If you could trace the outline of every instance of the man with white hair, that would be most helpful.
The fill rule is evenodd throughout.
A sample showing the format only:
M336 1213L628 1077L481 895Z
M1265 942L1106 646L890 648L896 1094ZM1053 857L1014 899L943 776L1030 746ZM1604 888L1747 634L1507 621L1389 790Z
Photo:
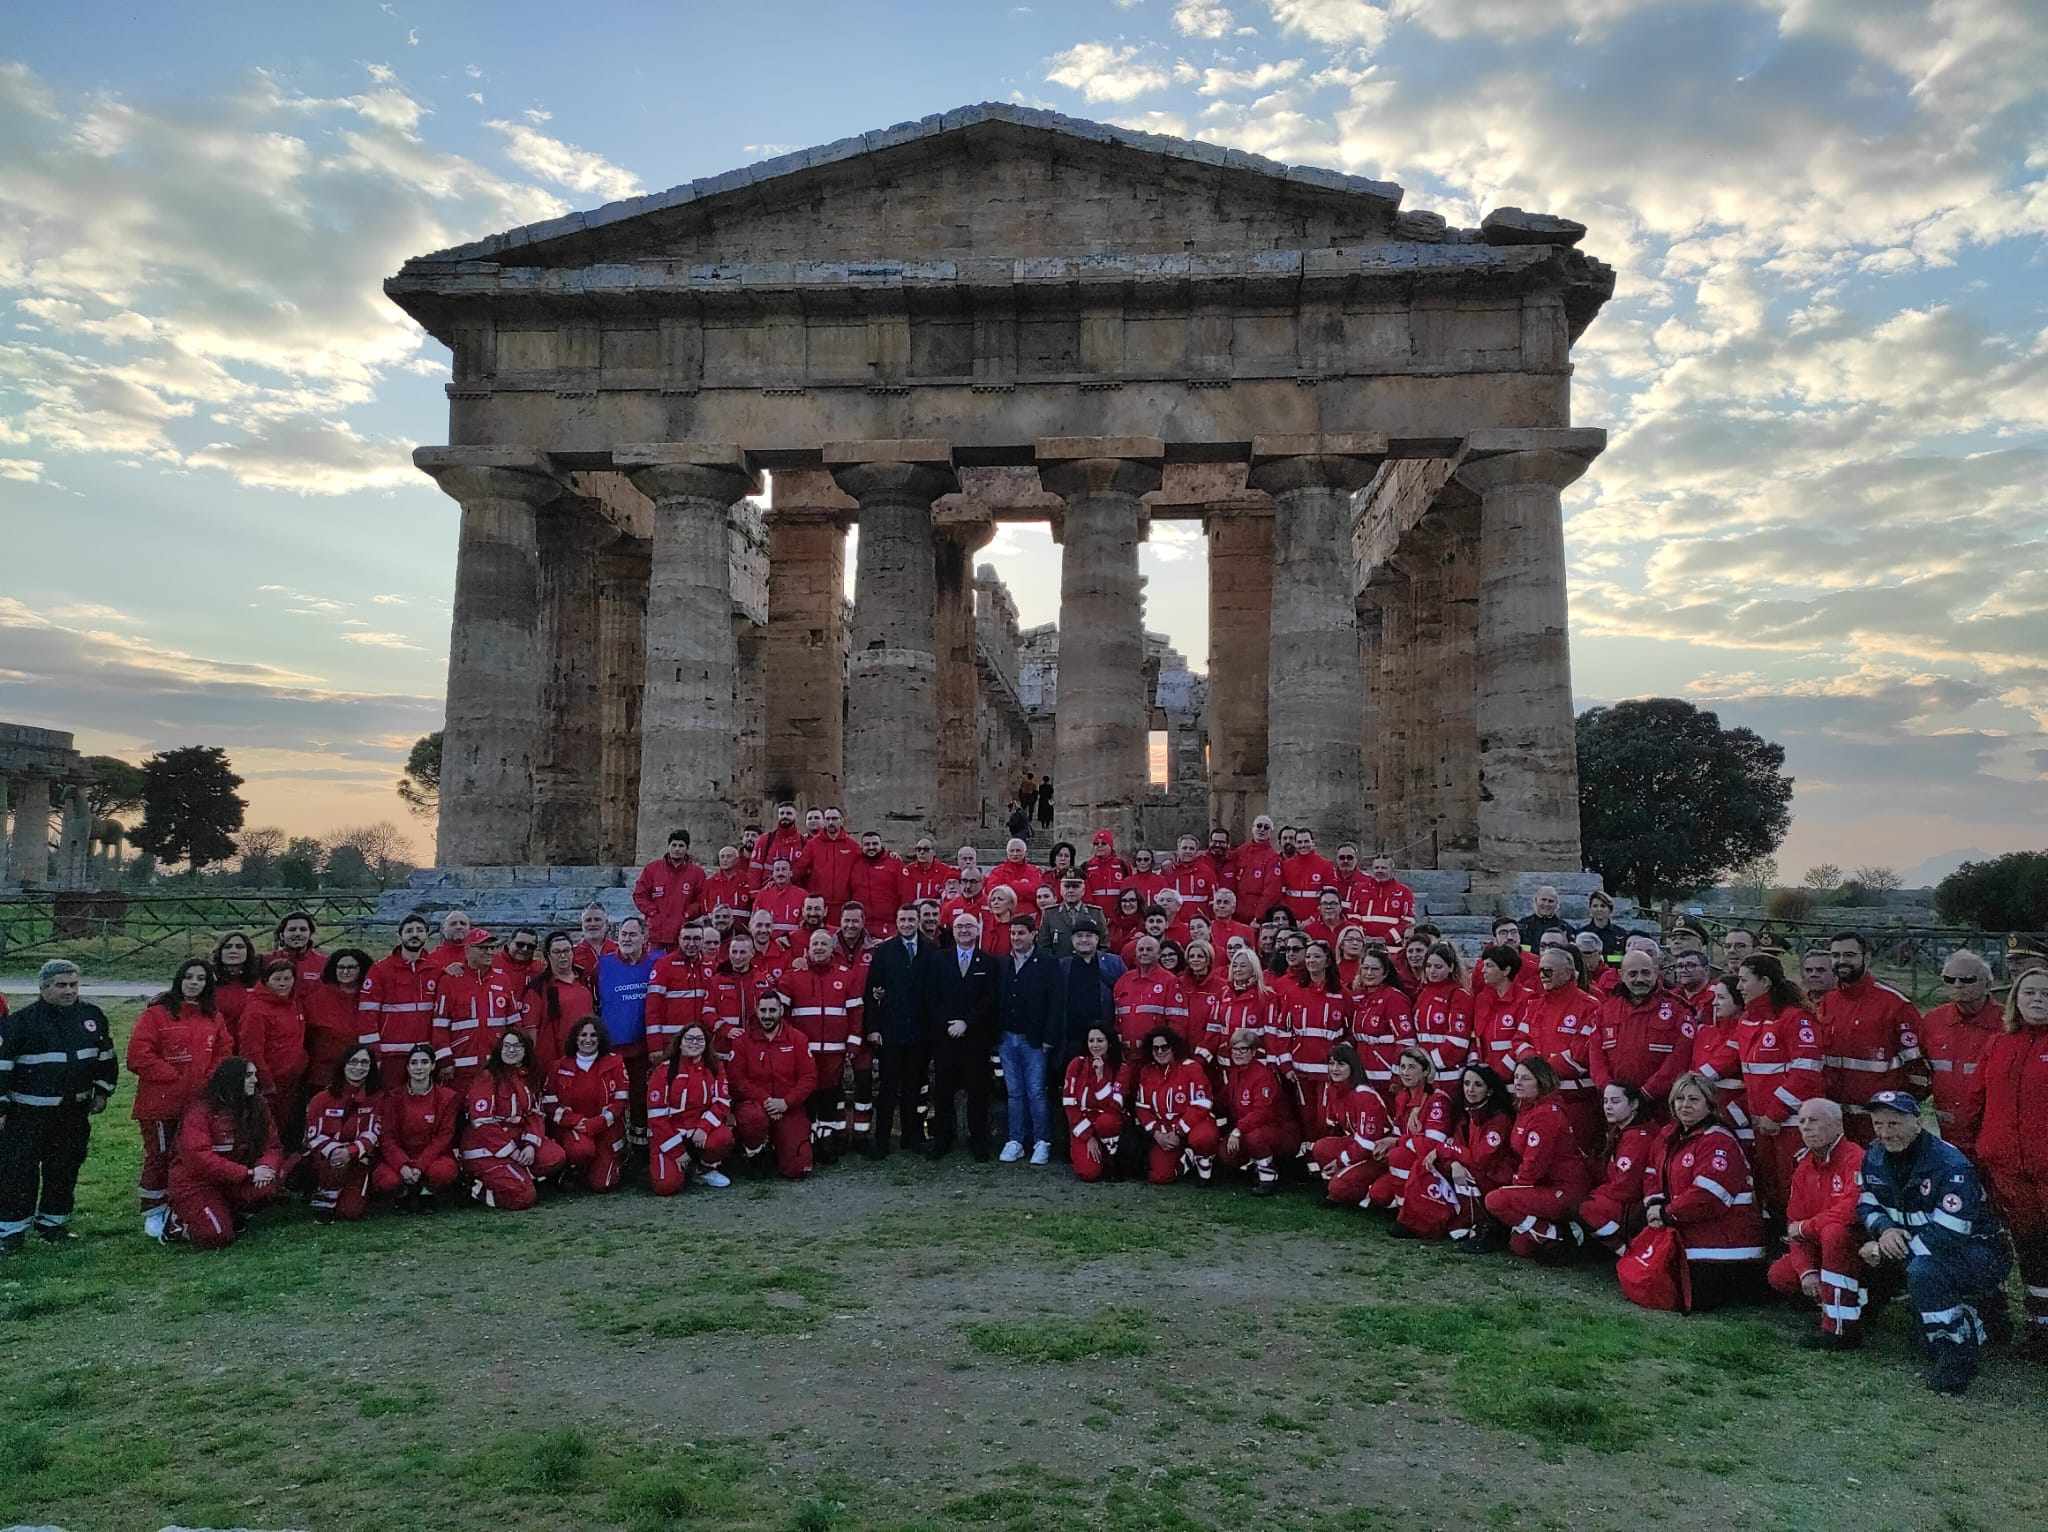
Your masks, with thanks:
M1964 947L1950 954L1943 962L1941 976L1945 1001L1924 1016L1920 1030L1921 1050L1931 1071L1933 1100L1943 1137L1956 1144L1968 1157L1975 1158L1975 1133L1962 1109L1972 1090L1978 1087L1981 1059L2002 1029L2002 1009L1991 1000L1992 972L1984 957Z
M69 1228L78 1177L89 1150L91 1117L104 1110L118 1084L118 1061L108 1020L98 1007L80 1001L81 970L71 962L55 958L43 965L38 975L39 1000L0 1019L0 1258L20 1251L31 1226L42 1239L55 1243L75 1238Z
M1236 895L1240 913L1250 922L1259 922L1281 899L1281 855L1274 842L1275 824L1268 815L1260 815L1253 821L1250 840L1231 851L1226 872L1226 882Z
M1528 951L1538 951L1542 945L1541 938L1545 932L1553 930L1561 931L1569 941L1574 930L1560 915L1561 898L1558 890L1549 884L1537 887L1532 900L1532 912L1517 923L1522 945Z
M1013 892L1013 908L1029 909L1035 908L1037 889L1045 883L1044 872L1029 862L1027 843L1021 838L1014 837L1007 841L1005 859L990 871L986 880L987 890L992 891L998 887L1007 887Z
M990 1054L994 1044L998 1009L998 974L994 960L978 946L982 921L964 909L951 920L952 943L931 956L925 976L925 1036L934 1060L930 1157L938 1160L951 1150L957 1138L955 1096L964 1091L967 1097L969 1143L977 1161L990 1159Z
M1812 1349L1854 1349L1862 1344L1861 1322L1865 1301L1859 1247L1864 1240L1856 1209L1861 1191L1862 1148L1845 1137L1842 1108L1830 1099L1815 1097L1803 1102L1795 1120L1805 1148L1797 1159L1788 1199L1785 1253L1772 1264L1767 1274L1772 1287L1789 1298L1803 1297L1819 1305L1819 1331L1801 1342Z

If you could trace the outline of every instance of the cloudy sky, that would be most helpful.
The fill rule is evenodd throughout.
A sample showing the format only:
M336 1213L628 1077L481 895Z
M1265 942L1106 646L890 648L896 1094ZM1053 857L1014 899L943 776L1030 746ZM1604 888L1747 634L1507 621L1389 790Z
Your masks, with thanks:
M40 6L16 16L0 54L0 718L76 730L85 748L132 754L190 742L224 743L249 779L255 820L315 831L400 813L389 788L409 741L438 724L453 565L454 507L408 466L411 446L445 439L445 353L381 298L377 284L409 255L978 99L1013 100L1401 182L1413 207L1468 223L1503 203L1575 216L1620 275L1619 294L1578 347L1577 420L1610 428L1611 449L1568 501L1575 670L1581 704L1652 693L1685 695L1784 742L1800 784L1787 872L1820 860L1897 864L2048 842L2048 93L2048 32L2031 0L1038 0L1031 4L613 4L578 20L553 4L339 0L333 5ZM1200 537L1164 527L1146 553L1152 621L1201 664L1207 644ZM1010 530L992 549L1029 623L1055 616L1058 574L1046 538Z

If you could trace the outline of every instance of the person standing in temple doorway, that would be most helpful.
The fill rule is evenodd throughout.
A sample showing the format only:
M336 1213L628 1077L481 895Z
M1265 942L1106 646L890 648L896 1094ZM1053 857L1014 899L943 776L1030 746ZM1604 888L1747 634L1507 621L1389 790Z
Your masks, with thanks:
M1035 806L1037 791L1037 780L1034 772L1027 768L1020 781L1016 799L1027 811L1031 811Z
M1053 778L1048 775L1039 782L1037 790L1037 813L1040 826L1049 830L1053 823Z
M1012 838L1028 841L1032 823L1031 811L1022 799L1012 801L1006 823Z

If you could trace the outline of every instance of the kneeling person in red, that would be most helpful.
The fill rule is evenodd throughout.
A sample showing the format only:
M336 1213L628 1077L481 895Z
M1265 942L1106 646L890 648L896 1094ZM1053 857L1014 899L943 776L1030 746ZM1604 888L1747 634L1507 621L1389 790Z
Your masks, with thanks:
M437 1194L452 1189L459 1174L454 1145L462 1105L454 1088L436 1081L436 1051L426 1043L415 1043L404 1059L404 1080L386 1092L381 1108L378 1162L371 1175L372 1190L380 1197L397 1197L400 1206L433 1211Z
M374 1052L369 1045L357 1044L345 1055L328 1087L316 1094L306 1106L305 1152L316 1179L311 1202L320 1220L359 1221L367 1210L372 1171L381 1135Z
M1808 1098L1800 1108L1795 1123L1805 1147L1795 1163L1789 1194L1786 1234L1787 1251L1767 1268L1771 1287L1788 1297L1803 1296L1819 1305L1820 1328L1802 1344L1823 1349L1851 1349L1861 1345L1861 1320L1866 1297L1859 1248L1864 1239L1856 1211L1861 1191L1862 1147L1845 1136L1843 1108L1828 1098Z
M1511 1181L1484 1196L1487 1213L1510 1229L1509 1249L1518 1256L1536 1258L1568 1253L1584 1238L1575 1214L1591 1188L1586 1156L1548 1060L1533 1055L1517 1064L1509 1088L1519 1106L1511 1141L1518 1157Z
M168 1179L169 1214L163 1239L185 1238L201 1249L220 1249L233 1244L252 1213L268 1205L280 1194L287 1169L279 1134L262 1095L258 1069L249 1060L236 1056L222 1061L182 1115Z
M611 1048L601 1023L593 1016L578 1022L570 1034L570 1052L556 1063L548 1076L541 1106L549 1133L573 1171L579 1173L590 1191L607 1191L618 1185L626 1137L630 1089L624 1062Z
M1179 1035L1163 1027L1152 1030L1143 1040L1143 1063L1137 1080L1136 1121L1147 1140L1147 1176L1153 1185L1171 1184L1190 1165L1204 1182L1212 1176L1214 1159L1223 1142L1214 1116L1207 1069L1188 1055Z
M562 1148L547 1139L537 1097L527 1077L531 1052L525 1032L511 1027L502 1033L483 1066L474 1072L463 1091L466 1120L461 1135L461 1162L472 1179L472 1197L485 1206L514 1211L531 1208L538 1199L537 1183L559 1171L566 1162Z
M736 1144L730 1089L710 1047L710 1031L702 1021L691 1021L676 1035L665 1058L656 1062L649 1076L647 1104L650 1138L650 1187L658 1197L678 1194L692 1175L714 1189L731 1185L719 1168Z
M808 1174L812 1167L811 1125L805 1107L817 1084L808 1038L784 1022L788 1001L777 991L767 991L758 996L754 1020L740 1033L730 1070L739 1145L750 1158L772 1146L779 1174L794 1180Z
M1274 1068L1257 1057L1262 1035L1249 1027L1240 1027L1230 1038L1224 1076L1225 1103L1230 1122L1220 1152L1224 1164L1233 1169L1249 1166L1254 1174L1254 1195L1269 1195L1278 1190L1277 1160L1297 1154L1301 1136L1288 1091Z

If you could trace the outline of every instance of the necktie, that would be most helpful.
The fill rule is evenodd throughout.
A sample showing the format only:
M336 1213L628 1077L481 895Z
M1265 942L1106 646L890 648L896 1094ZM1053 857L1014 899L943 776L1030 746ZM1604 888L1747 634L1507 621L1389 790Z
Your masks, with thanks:
M959 949L959 962L960 972L963 977L967 974L971 958L971 951L967 949Z

